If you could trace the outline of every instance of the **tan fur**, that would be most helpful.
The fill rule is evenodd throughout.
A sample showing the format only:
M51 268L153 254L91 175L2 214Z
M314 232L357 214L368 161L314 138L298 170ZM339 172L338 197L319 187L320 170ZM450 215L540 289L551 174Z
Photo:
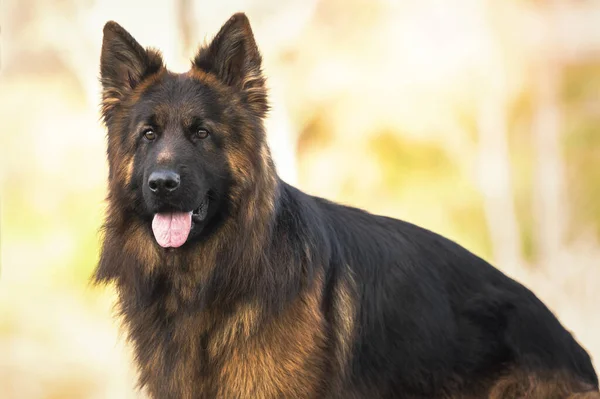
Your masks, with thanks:
M247 75L242 83L242 90L244 90L247 100L250 105L252 110L258 113L260 113L263 106L262 104L266 102L266 98L267 94L265 87L265 82L264 78L260 73L260 71L254 71Z
M107 109L111 108L117 104L121 101L120 99L122 95L122 94L119 90L113 89L108 89L103 91L102 106L106 109Z
M102 81L103 85L101 107L102 114L107 115L113 111L128 95L131 90L129 98L132 103L137 101L145 89L154 83L166 72L165 67L157 73L144 79L133 91L118 83L113 85L110 80L104 79Z
M157 162L160 163L167 163L171 161L173 157L173 156L172 152L168 149L165 150L158 154L157 158Z
M148 235L144 227L138 224L132 224L128 227L129 233L125 236L129 237L123 243L125 252L135 259L139 259L146 267L145 272L150 273L155 270L160 261L160 256L155 246L151 245L148 245Z
M242 342L248 342L251 336L257 332L260 321L262 309L256 302L251 304L242 304L235 313L230 316L223 324L211 342L208 349L211 356L216 357L223 348L231 347L238 339Z
M122 173L124 174L124 178L125 184L130 184L132 178L134 166L134 161L133 157L129 157L124 161L121 172Z
M325 322L320 310L323 279L319 277L278 317L264 322L261 317L261 308L258 304L241 306L223 322L220 314L196 313L177 319L177 325L171 340L166 342L157 336L146 360L140 359L141 383L147 384L150 392L158 392L158 388L153 385L158 379L167 364L173 364L172 378L167 379L173 386L173 391L180 392L182 398L197 398L200 393L216 389L216 398L318 398L321 387L320 373L314 373L327 367L324 350L325 334ZM207 371L220 383L216 386L207 385L213 378L199 378L197 374L204 363L212 364L213 359L226 359L216 369ZM136 320L129 320L132 324L145 323L158 310L154 306L135 316ZM198 340L190 340L189 336L198 336L216 327L205 349L197 346ZM165 355L177 347L175 363L171 363Z
M346 267L347 275L347 280L341 284L335 293L334 301L337 306L338 311L336 315L336 322L337 328L336 333L336 337L339 353L337 357L338 361L338 366L344 376L348 373L347 367L350 361L352 343L355 336L355 329L357 309L357 305L354 298L355 283L352 277L352 273L349 267Z
M591 393L592 387L563 372L530 373L517 370L499 379L491 388L488 398L491 399L600 399L600 395L597 391Z
M217 397L228 398L268 398L275 397L298 398L317 398L321 383L314 373L315 369L322 369L326 366L323 356L323 347L325 338L324 321L319 309L321 297L322 284L321 279L317 279L310 290L302 295L276 320L272 320L260 327L260 331L233 345L225 346L221 341L217 347L231 348L231 352L220 372L220 384ZM242 314L241 319L249 315ZM252 311L249 317L253 317ZM293 375L293 379L288 378Z
M128 99L128 103L134 103L138 102L141 96L146 89L160 81L165 74L169 73L166 68L162 68L160 71L146 78L138 84L132 92Z
M186 74L189 76L210 86L214 89L222 87L222 83L218 79L218 78L211 74L203 71L197 68L192 67Z

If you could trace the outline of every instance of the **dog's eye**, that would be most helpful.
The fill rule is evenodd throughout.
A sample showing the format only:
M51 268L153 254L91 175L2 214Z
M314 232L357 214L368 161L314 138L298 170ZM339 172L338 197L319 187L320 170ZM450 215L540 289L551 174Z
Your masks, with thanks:
M155 140L157 135L156 134L152 129L148 129L143 132L143 136L144 136L146 140L151 141Z
M200 128L196 130L194 134L194 137L200 139L206 139L209 135L210 134L209 131L203 128Z

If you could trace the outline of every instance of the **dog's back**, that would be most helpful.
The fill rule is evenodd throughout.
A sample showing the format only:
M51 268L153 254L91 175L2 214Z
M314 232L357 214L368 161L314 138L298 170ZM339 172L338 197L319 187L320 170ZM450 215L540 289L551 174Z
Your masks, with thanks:
M572 391L597 389L598 380L588 355L540 300L530 291L484 261L448 239L409 223L389 218L371 215L361 210L337 205L317 198L336 250L332 262L333 266L351 273L356 282L356 297L358 301L355 353L352 360L355 383L364 390L365 394L379 392L382 397L396 397L400 394L417 397L432 397L457 390L480 397L483 392L494 391L497 398L501 389L510 397L518 389L530 389L531 382Z

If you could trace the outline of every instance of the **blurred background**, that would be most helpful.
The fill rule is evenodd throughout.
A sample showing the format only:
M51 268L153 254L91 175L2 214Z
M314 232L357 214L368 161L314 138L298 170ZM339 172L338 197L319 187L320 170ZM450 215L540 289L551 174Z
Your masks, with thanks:
M135 374L122 330L113 316L114 291L90 286L89 278L97 260L106 186L105 131L99 120L99 59L103 24L111 18L124 26L142 45L161 48L168 66L177 73L187 70L198 44L211 38L234 11L247 12L263 55L273 108L267 123L271 146L281 177L310 193L416 223L451 238L531 288L552 310L600 364L600 94L600 1L450 0L246 0L157 2L109 0L5 0L0 3L0 268L0 397L5 398L142 398L134 388Z

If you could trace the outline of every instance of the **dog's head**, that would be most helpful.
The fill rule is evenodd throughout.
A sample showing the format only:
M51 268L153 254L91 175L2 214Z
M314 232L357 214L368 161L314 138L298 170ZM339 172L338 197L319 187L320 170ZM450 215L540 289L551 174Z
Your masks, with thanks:
M240 12L226 22L210 44L200 49L187 73L175 74L165 68L160 54L155 50L143 48L131 35L115 22L105 24L101 57L102 115L108 130L109 186L112 205L150 225L156 240L162 247L178 247L208 232L235 207L235 201L242 201L240 193L255 183L267 153L262 121L268 109L265 82L261 72L261 59L247 17Z

